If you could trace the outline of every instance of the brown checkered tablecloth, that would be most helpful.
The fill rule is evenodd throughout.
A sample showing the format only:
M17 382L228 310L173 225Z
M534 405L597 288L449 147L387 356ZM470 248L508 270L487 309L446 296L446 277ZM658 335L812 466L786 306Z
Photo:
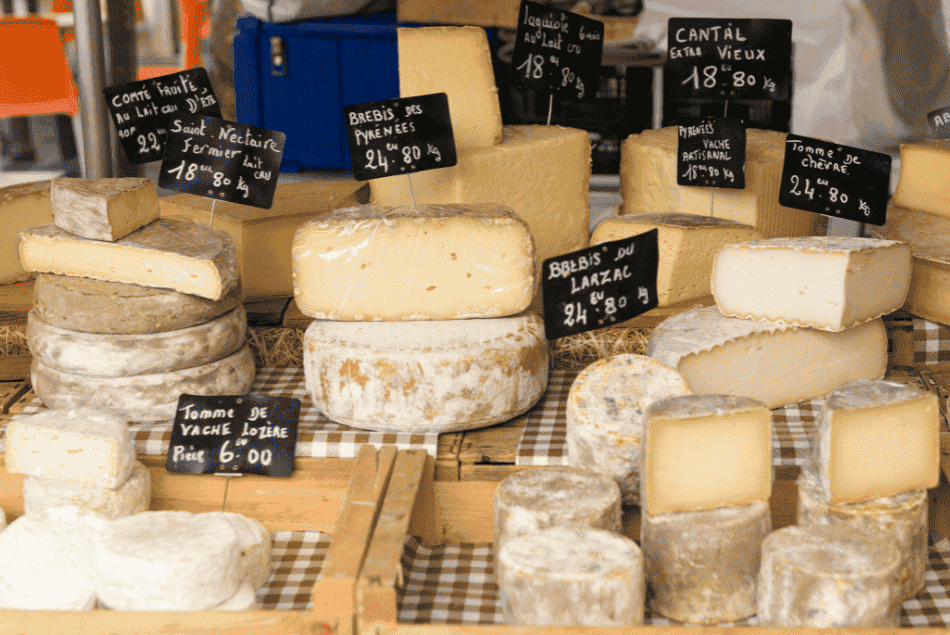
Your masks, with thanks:
M950 327L925 320L914 316L913 321L913 336L914 364L936 364L950 362Z

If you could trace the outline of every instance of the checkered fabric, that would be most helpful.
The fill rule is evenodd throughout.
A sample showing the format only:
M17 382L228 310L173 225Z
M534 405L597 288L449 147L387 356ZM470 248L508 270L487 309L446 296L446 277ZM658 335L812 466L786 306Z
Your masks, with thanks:
M271 576L262 588L257 591L257 599L263 609L294 610L302 610L312 608L312 595L313 587L319 575L330 545L331 536L315 531L285 531L272 534Z
M914 364L936 364L950 362L950 327L925 320L921 318L913 317L913 332Z

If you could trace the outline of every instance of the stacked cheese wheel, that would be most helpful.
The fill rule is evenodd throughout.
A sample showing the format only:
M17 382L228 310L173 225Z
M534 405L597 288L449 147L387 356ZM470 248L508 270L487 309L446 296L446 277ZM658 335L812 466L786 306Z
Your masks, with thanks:
M179 394L246 394L255 375L254 359L245 340L247 318L240 304L240 283L233 243L226 233L182 219L159 218L154 182L137 178L88 180L63 178L53 180L50 193L54 223L22 231L18 251L25 270L45 274L38 277L27 327L28 342L34 359L30 377L36 394L49 408L63 409L84 405L135 421L173 419Z

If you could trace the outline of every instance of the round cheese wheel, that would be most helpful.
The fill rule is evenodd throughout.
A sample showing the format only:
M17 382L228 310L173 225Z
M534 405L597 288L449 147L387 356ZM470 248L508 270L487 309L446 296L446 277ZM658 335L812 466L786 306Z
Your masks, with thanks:
M232 524L238 535L241 550L243 578L255 590L261 588L269 578L271 573L271 552L272 542L270 533L259 521L239 514L227 512L217 512Z
M212 608L212 610L219 611L239 611L254 610L262 608L255 591L253 585L248 582L244 582L232 598L219 605Z
M135 461L131 476L116 488L84 485L61 479L27 476L23 484L24 512L29 515L49 508L65 506L74 506L93 511L111 520L146 511L149 507L151 496L151 483L149 470L140 462Z

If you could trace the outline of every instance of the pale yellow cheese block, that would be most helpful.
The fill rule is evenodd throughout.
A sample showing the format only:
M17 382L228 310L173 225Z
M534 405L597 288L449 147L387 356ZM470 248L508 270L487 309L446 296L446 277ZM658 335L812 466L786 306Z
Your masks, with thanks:
M50 193L54 223L57 227L75 235L97 240L114 241L159 218L159 207L155 183L150 179L135 177L91 179L60 177L52 181Z
M950 184L946 178L950 168L950 141L941 138L910 143L900 144L900 169L898 181L890 202L894 206L913 209L950 217Z
M33 273L25 270L21 264L17 249L20 232L27 228L49 223L53 221L50 199L50 180L31 183L14 185L0 189L0 285L8 284L33 278Z

